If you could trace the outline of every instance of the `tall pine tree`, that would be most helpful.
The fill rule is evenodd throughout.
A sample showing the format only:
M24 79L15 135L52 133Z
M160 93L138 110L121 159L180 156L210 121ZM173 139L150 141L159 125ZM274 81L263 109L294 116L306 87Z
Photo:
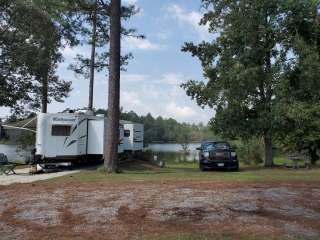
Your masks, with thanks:
M111 0L111 8L110 45L110 59L109 74L108 97L108 116L107 120L105 124L105 136L104 153L104 157L105 165L109 173L115 172L117 169L118 154L119 134L120 101L120 88L121 54L121 0Z
M91 56L85 56L79 53L76 57L76 62L70 65L70 69L74 70L77 75L82 75L85 79L89 79L89 92L88 109L93 110L93 92L95 71L100 72L106 69L107 71L110 54L107 50L110 39L109 33L110 27L110 12L111 10L110 1L96 0L78 0L69 2L69 7L73 9L73 23L79 34L81 43L91 45ZM121 18L126 21L139 11L135 5L130 5L126 6L122 6L121 13ZM135 29L131 28L122 28L121 33L123 37L132 37L143 38L143 35L137 35ZM126 65L128 60L133 57L130 53L121 57L121 64L122 66Z

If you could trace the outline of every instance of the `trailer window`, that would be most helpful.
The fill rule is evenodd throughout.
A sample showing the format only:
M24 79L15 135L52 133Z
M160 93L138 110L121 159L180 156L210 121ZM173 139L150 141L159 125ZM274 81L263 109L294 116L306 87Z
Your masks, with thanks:
M70 136L71 128L71 126L65 125L52 125L52 136Z
M130 130L124 130L124 137L130 137Z

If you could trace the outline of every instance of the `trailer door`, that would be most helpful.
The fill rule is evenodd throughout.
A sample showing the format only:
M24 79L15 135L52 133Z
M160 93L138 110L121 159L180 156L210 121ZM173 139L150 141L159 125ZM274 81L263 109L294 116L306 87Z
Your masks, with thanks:
M102 120L89 120L88 123L88 134L87 153L89 155L101 155L103 154L103 150L104 130L104 121Z
M144 143L143 144L144 138L144 125L142 124L134 124L133 127L133 134L134 132L133 141L133 150L136 151L142 151Z

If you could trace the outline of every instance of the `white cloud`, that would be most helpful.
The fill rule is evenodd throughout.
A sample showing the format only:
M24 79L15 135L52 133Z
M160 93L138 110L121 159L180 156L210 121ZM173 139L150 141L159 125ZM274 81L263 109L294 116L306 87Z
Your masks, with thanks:
M63 43L64 45L65 46L61 48L61 51L64 57L69 58L74 58L77 54L81 54L90 56L91 49L91 45L86 44L84 45L79 45L74 47L70 47L67 43Z
M132 50L146 50L151 51L160 50L164 47L158 44L154 43L147 39L143 39L139 38L129 37L130 38L126 38L123 42L123 46L125 49Z
M65 47L61 49L61 50L63 57L67 59L67 60L71 60L76 57L76 55L80 53L82 49L79 47L71 47L67 45Z
M0 119L5 120L3 119L10 115L10 109L5 107L0 107Z
M126 101L127 105L135 106L139 105L140 106L142 104L140 100L139 94L137 92L127 91L122 91L121 94L121 98L125 103Z
M81 92L82 91L77 90L73 90L72 92L71 90L70 97L75 97L80 96Z
M184 9L178 5L176 4L170 4L166 9L167 12L169 17L173 18L181 23L185 25L185 24L192 28L193 31L197 32L197 33L202 40L206 40L210 38L210 36L208 30L208 25L204 26L203 25L199 25L200 21L201 21L202 15L200 12L192 11L189 12Z
M122 82L126 82L137 83L145 81L149 76L148 75L138 74L122 74L121 76L121 80Z
M126 83L144 83L142 84L148 83L148 87L152 86L171 87L176 86L180 86L185 80L186 82L186 78L183 74L179 73L173 73L169 72L162 75L161 76L153 77L149 75L145 74L133 74L123 73L121 76L121 82Z
M135 73L130 74L126 73L122 74L121 93L120 101L124 111L128 111L132 110L141 115L145 115L150 112L154 117L161 116L167 118L173 118L180 122L184 122L195 123L200 122L207 123L214 114L212 110L207 109L203 110L192 100L186 95L185 91L178 86L180 83L189 78L180 73L171 73L169 72L159 76ZM53 103L49 105L49 112L58 112L63 110L68 107L71 108L86 107L88 96L88 82L81 79L73 82L74 90L64 104L58 103ZM98 74L95 80L94 106L97 108L105 108L107 105L107 78L102 74ZM6 115L6 108L0 108L0 115Z
M185 81L184 76L182 74L172 73L166 73L168 74L164 74L161 79L161 83L167 84L170 85L179 85Z
M156 37L160 40L167 40L171 37L172 33L168 30L167 31L159 32L156 34Z
M150 113L155 117L161 116L167 118L173 118L181 122L202 122L207 123L208 121L213 115L212 110L203 110L193 101L187 96L184 90L179 87L180 84L188 78L180 73L175 73L169 72L159 76L140 74L126 74L122 75L121 94L121 105L126 112L132 110L140 114L147 115L145 114Z
M139 17L143 16L143 14L144 10L138 6L138 0L124 0L123 3L123 5L133 5L135 6L135 10L136 12L135 16L139 16Z
M143 10L140 6L139 8L136 4L135 9L136 12L135 16L142 17L144 13L144 8Z
M106 86L108 82L108 78L107 76L103 76L103 77L98 75L97 73L95 76L94 87L101 87Z
M181 119L181 118L185 119L189 119L195 117L197 114L195 110L188 106L180 106L175 103L176 102L170 102L166 107L166 111L169 116L174 116L177 118Z
M124 2L123 0L124 4L135 5L137 4L138 0L124 0Z

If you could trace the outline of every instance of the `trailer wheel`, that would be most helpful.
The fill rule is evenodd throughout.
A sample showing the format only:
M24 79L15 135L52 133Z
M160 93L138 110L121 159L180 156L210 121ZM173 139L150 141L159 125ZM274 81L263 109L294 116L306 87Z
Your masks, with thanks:
M74 164L72 162L70 166L68 166L68 170L70 170L70 171L74 169Z

